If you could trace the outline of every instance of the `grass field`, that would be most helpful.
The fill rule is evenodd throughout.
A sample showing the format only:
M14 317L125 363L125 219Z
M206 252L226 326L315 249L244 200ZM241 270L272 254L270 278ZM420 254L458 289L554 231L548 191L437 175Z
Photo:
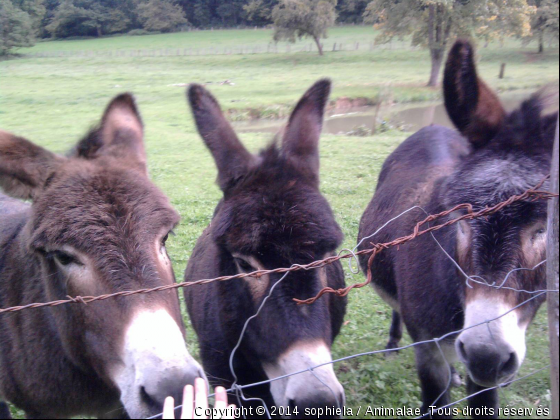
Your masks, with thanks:
M429 75L428 52L421 50L412 50L401 44L395 49L382 48L372 51L330 52L324 57L309 53L173 57L97 57L29 58L25 54L43 51L100 50L265 44L270 40L271 32L246 30L185 33L166 35L41 43L31 49L20 51L20 57L0 62L0 127L26 137L54 151L65 152L100 115L110 98L123 90L136 94L144 118L151 176L169 196L183 218L181 226L169 245L177 276L181 278L197 238L209 222L221 194L215 184L216 171L212 160L197 134L185 101L184 88L170 85L193 82L207 83L234 119L242 119L256 109L261 116L277 117L284 115L308 86L320 77L331 77L335 85L333 97L374 97L389 90L394 99L401 102L433 100L440 97L440 91L423 87ZM321 147L322 169L322 190L331 203L346 236L344 248L354 247L360 218L372 195L380 168L385 158L407 135L398 131L389 131L374 137L323 136ZM336 370L346 390L349 406L355 408L370 405L390 407L406 405L416 407L419 403L419 390L412 351L405 351L390 360L380 356L365 357L338 364ZM493 87L500 90L535 88L558 78L558 49L540 56L512 41L503 48L494 45L480 51L480 72ZM351 293L347 322L333 350L335 358L384 348L390 321L390 309L369 288ZM549 372L544 372L501 391L502 404L517 407L549 406ZM528 357L520 374L526 374L548 364L548 341L546 317L543 310L531 328L528 339ZM335 28L331 33L331 42L369 42L376 35L370 27ZM256 151L271 139L266 133L241 136L249 147ZM502 61L508 64L506 79L498 80L497 75ZM364 277L347 271L347 283L362 282ZM196 354L193 332L189 330L189 345ZM455 398L465 397L465 389L454 390ZM228 79L235 85L219 85Z

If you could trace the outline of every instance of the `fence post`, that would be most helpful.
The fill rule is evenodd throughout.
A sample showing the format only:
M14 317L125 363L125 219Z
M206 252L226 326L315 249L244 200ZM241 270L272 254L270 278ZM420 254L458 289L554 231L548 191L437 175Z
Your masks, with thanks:
M503 79L505 77L506 63L502 63L501 66L500 70L499 79Z
M548 292L548 309L550 341L551 367L551 378L552 418L558 418L559 414L559 293ZM550 199L548 211L549 217L548 222L547 271L548 281L547 288L550 290L559 290L559 198ZM551 192L559 194L559 136L558 131L559 125L557 124L556 138L554 147L553 162L551 173Z

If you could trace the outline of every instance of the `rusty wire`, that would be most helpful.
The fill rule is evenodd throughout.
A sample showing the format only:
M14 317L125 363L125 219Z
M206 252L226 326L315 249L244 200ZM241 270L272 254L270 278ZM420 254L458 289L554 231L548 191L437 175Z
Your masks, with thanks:
M236 384L226 390L228 394L239 395L238 393L251 388L269 384L308 372L312 372L325 366L352 360L363 357L376 355L387 354L411 349L421 345L434 344L438 345L465 331L489 324L502 318L533 301L538 299L546 295L548 291L544 291L531 297L502 314L498 316L456 331L449 332L439 337L427 340L415 342L410 344L401 346L397 348L376 350L364 352L336 359L311 367L277 377L254 383L242 385ZM528 375L512 380L506 382L492 388L488 388L444 406L444 408L455 405L473 396L496 389L501 389L511 384L525 379L551 367L547 366L535 371ZM163 412L148 418L149 420L162 418ZM181 409L183 405L177 405L175 409ZM447 385L446 392L450 390L450 384ZM444 357L445 362L450 365L449 361ZM214 397L216 394L210 394L209 397ZM549 291L553 293L558 291ZM251 322L250 318L247 322ZM241 394L243 400L244 396Z
M368 263L367 277L365 282L360 283L339 289L334 289L327 286L319 292L315 297L305 300L301 300L293 299L299 304L313 304L325 294L335 294L341 297L347 296L354 289L360 289L372 283L372 265L375 258L381 251L394 247L398 247L417 238L417 237L440 230L464 220L469 220L489 216L500 211L514 203L530 199L534 201L541 200L548 200L557 196L557 194L539 190L549 178L549 175L538 184L520 195L513 196L508 199L494 206L475 212L471 204L461 204L451 209L438 214L430 215L423 220L417 223L412 234L399 238L387 243L372 243L372 248L358 252L351 255L364 255L371 254ZM434 226L421 230L422 226L452 214L460 210L466 210L467 213L457 218L448 221L442 224Z
M241 273L236 275L219 277L212 279L206 279L193 282L183 282L154 288L125 291L97 296L75 297L68 296L67 299L41 303L37 303L0 309L0 315L7 313L14 313L29 309L35 309L59 306L69 304L88 304L119 297L126 297L180 289L189 287L250 277L258 279L263 276L273 274L284 274L297 271L318 269L344 259L349 259L364 255L369 255L367 279L364 283L355 284L341 289L335 289L328 287L320 291L316 297L305 300L293 299L298 304L312 304L324 295L331 293L341 297L346 296L354 289L363 288L372 282L372 272L371 268L374 258L383 250L400 246L425 234L434 232L464 220L469 220L489 216L517 202L528 200L536 201L541 200L547 200L559 196L550 192L539 190L550 177L546 177L539 184L519 195L514 196L494 206L475 212L471 204L461 204L449 210L436 214L427 217L416 225L411 235L399 238L391 242L372 244L372 248L354 253L349 253L333 256L304 265L294 265L289 268L280 268L272 270L260 270L250 273ZM447 216L460 210L466 210L466 214L441 224L420 230L426 224Z

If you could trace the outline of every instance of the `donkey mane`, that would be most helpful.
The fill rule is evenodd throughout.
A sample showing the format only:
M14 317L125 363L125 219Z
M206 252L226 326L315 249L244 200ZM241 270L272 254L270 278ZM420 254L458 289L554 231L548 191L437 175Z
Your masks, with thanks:
M495 147L509 147L531 155L537 155L543 153L548 153L553 147L554 136L558 115L558 111L546 114L545 112L555 103L558 108L558 87L551 91L548 87L536 93L530 98L522 103L518 109L510 113L507 117L502 128L498 133L494 141Z
M71 158L80 157L87 158L95 155L103 145L103 142L100 123L96 125L91 127L90 129L74 147L67 153L67 157Z
M270 182L281 183L286 181L287 179L292 180L302 181L311 186L315 186L315 180L310 180L304 171L300 170L295 161L286 157L281 147L281 139L277 137L266 147L262 149L258 154L255 165L247 172L237 179L231 189L232 192L242 188L246 188L256 181L261 180L264 176Z
M467 195L471 204L478 208L494 205L537 185L548 175L546 171L550 167L551 153L558 116L558 112L547 113L557 94L545 88L522 103L520 107L506 116L501 127L496 136L486 147L477 149L458 166L454 174L447 180L446 205L451 206L464 202ZM547 189L547 183L542 187Z

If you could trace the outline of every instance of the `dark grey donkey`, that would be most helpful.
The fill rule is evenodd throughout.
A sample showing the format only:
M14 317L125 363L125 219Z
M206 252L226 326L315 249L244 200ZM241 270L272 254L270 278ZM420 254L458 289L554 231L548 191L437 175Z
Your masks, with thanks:
M509 276L502 289L479 283L501 286L510 271L519 268L533 268L546 259L546 237L547 202L524 201L508 207L493 216L471 221L465 221L436 233L435 238L425 235L401 247L382 252L375 260L372 267L374 287L395 311L388 349L397 347L402 334L401 318L414 341L428 340L508 314L491 323L469 329L442 342L440 350L434 343L415 347L418 373L421 381L424 413L429 413L431 405L444 406L449 402L450 369L447 362L462 361L468 370L468 395L513 379L518 372L526 353L525 332L546 297L542 296L516 309L516 307L535 295L514 290L538 291L546 288L545 265L529 271L516 271ZM536 185L549 174L557 115L545 115L543 95L535 95L510 114L506 114L497 97L477 76L473 48L468 42L458 41L451 51L445 72L444 91L447 111L460 133L438 126L423 129L402 143L384 164L375 195L363 217L359 232L360 249L368 249L372 242L384 242L410 234L415 224L430 214L438 213L464 203L471 203L476 211L497 204ZM492 417L497 415L498 391L486 391L468 401L473 409L487 407L495 412L472 412L473 416ZM412 211L390 224L376 236L368 238L385 223L414 206L422 207ZM448 417L452 412L431 413L435 417ZM468 286L464 273L476 278ZM367 271L367 256L361 259L363 269ZM457 266L446 254L458 262Z
M200 86L191 86L189 98L199 131L217 163L219 184L224 194L211 223L197 243L185 275L185 280L191 282L197 280L310 263L334 254L344 237L326 200L319 191L319 143L325 106L330 93L330 81L321 81L310 89L295 108L280 143L275 143L255 157L246 150L224 117L216 100ZM241 385L263 381L326 363L324 367L263 386L247 389L245 394L263 399L269 407L288 407L287 416L303 417L307 408L341 406L344 402L344 392L330 364L332 343L341 329L347 300L329 296L310 306L297 306L293 298L306 299L314 296L325 286L336 288L344 287L344 276L341 264L334 264L321 269L292 273L276 287L257 318L251 321L233 361L233 366ZM191 320L199 338L203 364L213 382L229 387L234 381L229 365L230 356L240 337L244 324L256 311L283 275L276 274L217 283L184 289Z

